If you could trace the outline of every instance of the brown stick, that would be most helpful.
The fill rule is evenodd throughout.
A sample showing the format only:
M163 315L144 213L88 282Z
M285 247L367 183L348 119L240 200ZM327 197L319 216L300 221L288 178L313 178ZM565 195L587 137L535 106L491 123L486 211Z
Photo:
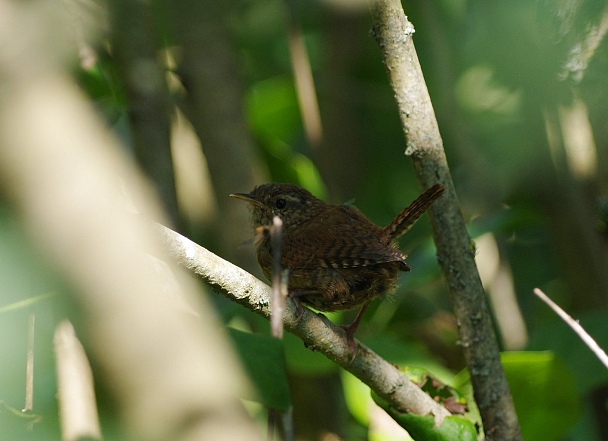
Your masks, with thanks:
M271 334L278 339L283 339L283 314L285 306L285 301L286 295L283 295L284 290L281 267L282 222L278 216L273 217L273 223L270 229L270 234L272 243L273 253L272 280L271 307L271 316L270 320L271 326Z
M446 188L444 196L437 201L429 211L440 264L443 270L459 325L460 339L471 377L475 398L481 414L487 439L513 441L522 439L511 395L500 360L498 345L491 321L490 313L474 260L475 252L461 213L452 181L436 119L412 39L413 25L408 21L398 0L379 0L370 3L373 26L372 33L380 47L394 93L406 138L406 155L411 156L418 179L425 189L440 181Z

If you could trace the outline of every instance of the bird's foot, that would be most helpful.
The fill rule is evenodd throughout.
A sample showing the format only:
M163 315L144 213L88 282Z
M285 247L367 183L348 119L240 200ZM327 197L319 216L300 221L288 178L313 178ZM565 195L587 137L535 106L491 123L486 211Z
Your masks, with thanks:
M350 359L349 363L352 363L354 361L356 354L355 349L356 351L356 345L354 337L354 333L355 333L358 327L359 322L354 322L349 325L339 325L339 327L345 331L347 339L348 348Z

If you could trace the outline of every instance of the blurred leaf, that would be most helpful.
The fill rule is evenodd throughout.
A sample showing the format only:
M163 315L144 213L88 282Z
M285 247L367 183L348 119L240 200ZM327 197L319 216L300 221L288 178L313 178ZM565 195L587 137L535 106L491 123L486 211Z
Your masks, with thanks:
M42 417L34 413L22 411L11 406L0 400L0 413L7 414L13 417L22 422L24 421L28 423L37 423L41 422Z
M476 441L478 434L476 427L470 420L464 417L454 415L447 417L439 427L435 427L434 417L431 415L422 416L409 413L402 413L393 408L383 399L376 394L372 393L373 400L381 407L398 423L406 430L414 440L423 441Z
M469 60L481 60L495 68L499 80L503 80L506 86L513 89L523 87L534 93L546 98L551 95L558 95L558 86L564 88L564 83L559 83L556 74L563 59L563 54L567 48L566 41L558 37L552 11L545 2L512 1L514 2L474 2L475 16L467 18L475 23L470 29L468 44L465 48ZM513 28L512 23L518 23L517 29Z
M576 390L574 374L555 354L549 351L543 352L509 352L503 353L501 358L514 400L524 439L550 441L559 439L568 433L579 417L580 409L580 401Z
M501 359L513 397L522 433L524 439L550 441L560 439L568 433L579 418L581 402L576 390L576 381L573 373L551 350L542 352L506 352L502 354ZM462 381L461 385L471 380L467 371L463 370L457 377Z
M591 401L592 400L583 401L583 408L579 420L570 432L567 439L568 440L579 441L577 440L586 441L605 441L605 437L601 438L598 430L597 409Z
M428 353L424 347L420 344L398 339L391 335L376 336L365 338L365 344L372 348L375 352L390 362L401 366L405 365L423 369L432 373L444 383L452 385L452 381L454 373L438 362L432 355Z
M305 347L304 343L298 338L287 332L284 337L286 357L289 370L299 375L324 375L338 370L338 366L323 355L317 352L314 352Z
M409 432L413 439L450 440L467 440L476 438L449 438L456 436L463 436L473 429L472 433L476 433L474 424L466 418L467 423L461 423L457 419L440 428L438 432L431 431L433 424L432 418L428 421L423 418L417 419L405 420L410 426L411 431L396 418L400 413L387 410L379 401L380 399L370 392L370 388L348 372L342 371L341 376L346 404L350 413L359 424L369 428L371 440L373 429L372 425L373 411L376 403L386 411L405 429ZM420 368L409 367L405 369L415 377L415 373L423 373L420 378L426 374L429 379L428 371ZM384 439L389 435L374 433L374 439ZM456 392L457 400L463 401L462 395ZM445 373L445 368L438 369L446 376L452 376ZM444 387L444 391L453 389ZM413 436L415 432L420 438ZM430 424L431 428L425 427ZM403 439L402 436L396 439ZM430 438L423 437L430 436Z
M346 371L341 371L341 380L343 385L346 404L350 413L355 419L359 423L366 427L370 425L370 407L372 404L372 400L370 396L370 388L353 375Z
M322 199L326 198L326 190L319 171L313 162L306 156L302 154L295 154L291 162L291 164L297 176L299 184L308 190L314 195Z
M59 288L54 274L47 268L46 263L32 247L13 214L0 205L0 295L2 299L0 312L18 308L22 302L28 302L32 297L45 296L52 289Z
M521 90L517 91L510 90L495 81L493 74L492 69L487 66L481 65L476 65L469 68L460 78L456 88L456 94L462 107L472 112L487 112L494 113L498 116L507 117L514 115L518 112L521 105Z
M44 425L45 421L43 416L36 413L24 412L11 406L0 400L0 426L3 430L0 430L0 440L17 440L44 439L43 432L47 437L49 434ZM38 438L32 438L32 432L37 433Z
M548 324L539 325L531 337L528 349L533 350L545 350L549 349L559 356L570 368L576 375L578 389L583 393L587 393L591 389L604 383L608 382L608 372L603 365L592 352L569 327L562 321L557 319ZM608 323L606 311L598 311L594 313L589 313L576 317L585 330L589 333L604 350L608 350Z
M296 129L301 126L296 92L291 78L283 75L253 84L246 97L246 109L249 122L255 134L265 140L281 140L287 142L292 136ZM269 143L273 150L272 153L276 156L284 155L284 151L278 149L281 144Z
M117 88L112 84L111 79L105 72L107 68L106 63L102 60L98 60L98 62L89 69L81 69L77 71L78 79L80 85L85 91L91 99L95 101L105 99L112 98L115 103L125 106L124 97L117 94Z
M289 388L286 375L285 356L282 341L269 336L248 333L229 328L229 334L235 344L244 366L251 380L259 393L259 397L246 397L260 402L269 408L285 411L289 408L291 401Z

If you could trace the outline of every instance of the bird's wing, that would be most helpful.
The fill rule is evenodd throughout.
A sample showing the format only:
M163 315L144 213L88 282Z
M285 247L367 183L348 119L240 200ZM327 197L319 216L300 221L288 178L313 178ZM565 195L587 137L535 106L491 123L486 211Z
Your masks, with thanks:
M282 246L284 255L289 256L289 262L285 261L286 266L293 268L354 268L405 260L405 254L382 239L382 229L372 223L355 208L347 205L333 206L332 210L318 218L311 225L303 226L294 234L285 235Z

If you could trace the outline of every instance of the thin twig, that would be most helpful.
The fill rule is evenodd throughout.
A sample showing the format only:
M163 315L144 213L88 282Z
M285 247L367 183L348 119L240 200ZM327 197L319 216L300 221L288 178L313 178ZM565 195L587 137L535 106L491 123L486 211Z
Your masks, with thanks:
M535 295L548 305L562 320L564 320L583 341L593 352L605 366L608 369L608 357L606 353L597 343L585 330L582 326L548 297L543 291L536 287L533 291Z
M35 312L33 308L29 311L28 324L28 343L27 352L26 375L26 387L25 406L22 412L33 412L34 385L34 351L35 341L34 343L35 335Z
M282 221L278 216L274 216L272 225L268 228L271 240L272 248L272 281L270 305L271 309L270 321L271 327L271 335L279 339L283 339L283 333L284 329L283 322L283 317L285 306L285 298L282 292L281 250L282 238ZM279 415L279 410L268 408L268 420L267 441L273 441L275 432L278 427Z
M288 269L282 270L281 265L282 221L278 216L273 216L273 225L269 227L273 253L271 299L270 301L271 313L270 321L271 325L271 334L278 339L283 339L284 327L283 320L288 289L287 285L288 281ZM289 432L286 430L293 426L293 416L291 411L284 412L274 409L269 409L268 426L268 441L272 441L274 436L275 428L282 431L282 438L287 441L294 440L293 431ZM280 426L279 422L284 422Z
M289 52L296 90L305 133L308 142L313 149L318 148L322 141L323 133L322 124L319 107L310 60L305 43L303 33L297 19L298 15L296 8L296 2L293 0L286 0L286 19Z
M282 232L282 221L278 216L274 216L272 225L270 228L270 233L273 253L272 272L272 280L271 309L271 332L274 337L282 340L283 334L283 315L285 307L285 299L282 294L281 285L282 285L281 276L281 254Z

